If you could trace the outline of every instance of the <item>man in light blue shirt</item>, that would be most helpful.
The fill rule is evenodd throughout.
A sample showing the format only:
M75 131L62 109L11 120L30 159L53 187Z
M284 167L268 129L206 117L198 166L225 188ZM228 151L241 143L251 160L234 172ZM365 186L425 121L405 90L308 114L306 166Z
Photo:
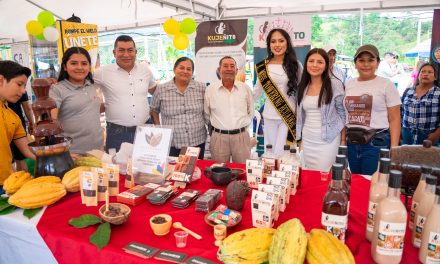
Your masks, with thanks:
M340 68L335 65L336 57L336 52L337 54L336 47L332 44L328 44L324 49L327 53L329 57L329 63L330 61L329 70L329 76L330 74L331 78L335 78L339 79L344 84L347 78L346 73L344 70Z

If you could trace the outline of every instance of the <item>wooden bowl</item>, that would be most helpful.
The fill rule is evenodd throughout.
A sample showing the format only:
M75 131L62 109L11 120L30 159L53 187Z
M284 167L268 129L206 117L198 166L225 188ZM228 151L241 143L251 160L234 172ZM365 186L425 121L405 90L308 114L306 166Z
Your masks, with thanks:
M115 210L120 210L119 214L115 216L111 216L107 214L105 214L105 204L99 209L99 213L102 219L105 221L115 225L119 225L125 223L127 220L131 212L131 210L127 205L120 203L109 203L109 208L115 208ZM113 209L109 209L110 212Z
M237 226L240 223L242 219L242 215L237 211L231 209L231 212L233 212L238 215L238 218L236 222L231 224L230 225L228 222L227 227L230 228ZM216 212L215 210L207 213L204 218L206 224L211 225L209 226L214 226L218 224L220 224L213 221L208 218L211 214Z

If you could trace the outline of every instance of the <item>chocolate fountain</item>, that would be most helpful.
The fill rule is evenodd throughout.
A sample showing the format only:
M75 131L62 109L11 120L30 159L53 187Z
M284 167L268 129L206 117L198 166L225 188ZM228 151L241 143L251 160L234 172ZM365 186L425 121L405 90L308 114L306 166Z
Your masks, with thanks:
M64 131L57 120L53 120L51 116L51 110L57 107L55 101L49 97L49 90L52 83L46 79L34 79L32 82L32 88L36 96L36 101L31 105L36 119L36 127L33 134L35 138L35 142L28 144L32 151L36 156L35 177L51 175L62 178L66 172L73 168L74 164L69 152L72 138L56 136Z

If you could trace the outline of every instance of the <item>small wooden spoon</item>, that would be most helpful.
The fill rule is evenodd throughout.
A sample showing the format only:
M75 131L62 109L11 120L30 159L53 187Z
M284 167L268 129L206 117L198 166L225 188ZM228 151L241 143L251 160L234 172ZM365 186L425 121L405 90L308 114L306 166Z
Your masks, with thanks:
M173 225L174 228L180 229L187 232L189 234L195 238L199 240L203 239L201 238L203 237L198 234L186 228L179 222L174 222Z

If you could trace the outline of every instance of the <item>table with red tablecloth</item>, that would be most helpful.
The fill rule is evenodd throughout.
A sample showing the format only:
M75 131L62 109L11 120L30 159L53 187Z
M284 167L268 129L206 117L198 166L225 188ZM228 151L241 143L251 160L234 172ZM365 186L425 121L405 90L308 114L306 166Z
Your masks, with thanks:
M98 209L104 202L99 203L98 207L87 207L81 204L80 193L71 193L55 204L47 208L37 226L38 231L59 263L165 263L154 259L144 259L125 253L122 248L132 241L163 249L181 252L191 256L198 256L218 262L216 256L217 248L214 244L213 228L204 222L205 213L195 211L195 202L185 209L172 208L170 200L161 206L155 206L146 201L136 206L131 206L131 215L125 224L111 227L111 238L109 244L100 250L89 242L89 236L96 230L96 226L80 229L72 227L68 223L69 219L78 217L84 214L93 214L98 215ZM300 188L296 194L292 196L285 212L281 212L275 227L292 218L299 218L308 232L313 228L320 228L322 201L329 181L321 181L319 172L311 171L302 171ZM370 252L370 244L365 238L366 219L370 181L358 175L353 175L351 187L351 201L346 239L346 243L355 257L357 263L373 263ZM172 216L173 221L179 221L186 227L202 235L203 239L199 241L189 235L187 247L177 249L173 233L178 230L171 228L170 234L160 237L154 235L149 225L149 217L161 213L166 213ZM232 229L228 229L228 234L252 227L250 196L249 194L244 208L241 212L243 219L241 223ZM418 250L410 244L410 232L407 231L402 263L417 263ZM225 190L225 187L216 186L208 179L202 176L202 178L190 184L188 188L199 190L202 194L206 189L214 188ZM214 161L198 161L197 165L203 173L204 168L211 165ZM226 164L232 168L244 168L244 164ZM219 203L225 204L225 194ZM110 201L115 202L117 198L111 197ZM121 191L126 190L122 186Z

